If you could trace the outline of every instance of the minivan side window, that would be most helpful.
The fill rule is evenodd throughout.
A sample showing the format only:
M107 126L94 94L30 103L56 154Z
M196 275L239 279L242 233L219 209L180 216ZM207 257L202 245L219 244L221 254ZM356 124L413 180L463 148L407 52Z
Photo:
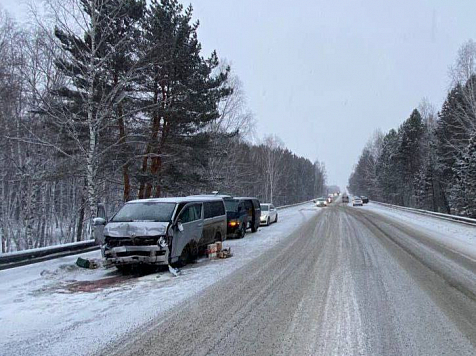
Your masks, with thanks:
M196 204L186 208L186 209L182 211L180 215L180 219L182 223L186 223L194 221L201 219L201 206L200 204Z
M204 205L204 217L205 219L213 217L211 206L211 202L205 202Z
M217 216L225 215L226 213L225 212L224 203L219 201L214 201L216 202L205 202L204 205L204 211L205 219L210 218Z
M224 206L224 203L218 201L213 203L214 205L214 216L221 216L226 214Z

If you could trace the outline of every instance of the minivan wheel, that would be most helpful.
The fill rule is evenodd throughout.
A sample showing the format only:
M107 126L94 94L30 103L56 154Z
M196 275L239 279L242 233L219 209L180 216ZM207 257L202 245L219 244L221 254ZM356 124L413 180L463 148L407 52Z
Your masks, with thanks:
M191 258L191 256L190 245L189 244L184 247L180 256L179 257L177 262L170 264L175 268L179 268L183 267L188 264Z
M278 214L276 214L276 217L274 222L276 222L274 223L278 222Z
M268 217L267 219L266 226L269 226L270 224L270 218Z
M189 252L190 254L189 258L189 262L192 262L197 260L199 253L199 248L197 243L195 242L194 242L190 244Z
M117 270L123 274L128 274L130 273L132 269L130 265L116 265Z

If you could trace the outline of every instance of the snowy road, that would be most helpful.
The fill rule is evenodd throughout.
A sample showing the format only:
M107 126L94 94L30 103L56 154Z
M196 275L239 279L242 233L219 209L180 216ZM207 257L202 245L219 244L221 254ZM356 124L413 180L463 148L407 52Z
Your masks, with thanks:
M423 218L405 219L383 208L365 207L332 206L302 222L302 226L258 259L254 259L222 280L181 303L139 329L126 340L116 343L112 353L118 355L430 355L476 355L476 263L474 257L474 230L447 222L445 228L437 229L428 228L432 220L421 223ZM464 251L465 240L468 248Z
M231 247L234 255L231 259L210 261L205 258L183 269L178 278L165 271L138 277L122 276L115 268L90 270L78 268L74 263L78 256L70 256L25 266L0 271L0 355L49 355L92 355L99 354L116 340L136 334L136 330L167 313L170 309L191 298L255 259L269 249L285 241L290 233L299 229L306 221L319 215L319 210L311 204L304 204L279 211L279 222L268 227L261 227L257 233L248 233L244 239L225 241L225 247ZM100 258L99 250L82 255L89 258Z

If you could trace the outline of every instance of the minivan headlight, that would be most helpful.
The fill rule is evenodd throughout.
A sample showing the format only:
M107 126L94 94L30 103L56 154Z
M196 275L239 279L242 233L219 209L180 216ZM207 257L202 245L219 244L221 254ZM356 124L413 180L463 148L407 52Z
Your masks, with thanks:
M161 236L158 240L158 245L162 248L168 247L167 246L167 242L165 238L166 237Z

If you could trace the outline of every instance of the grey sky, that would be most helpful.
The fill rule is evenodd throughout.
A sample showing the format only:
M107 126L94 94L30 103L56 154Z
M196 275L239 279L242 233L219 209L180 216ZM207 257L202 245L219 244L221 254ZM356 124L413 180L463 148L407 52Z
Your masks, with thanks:
M216 48L219 56L231 61L234 71L242 80L250 108L256 116L258 135L277 134L293 152L313 160L317 158L326 164L329 182L345 187L350 173L364 145L375 129L380 128L385 131L398 126L426 96L439 109L449 86L448 71L461 44L471 38L476 39L476 0L406 0L392 1L372 0L348 1L338 0L265 1L247 0L192 0L196 18L200 19L199 38L206 53ZM20 13L18 1L2 0L3 7L16 14Z

